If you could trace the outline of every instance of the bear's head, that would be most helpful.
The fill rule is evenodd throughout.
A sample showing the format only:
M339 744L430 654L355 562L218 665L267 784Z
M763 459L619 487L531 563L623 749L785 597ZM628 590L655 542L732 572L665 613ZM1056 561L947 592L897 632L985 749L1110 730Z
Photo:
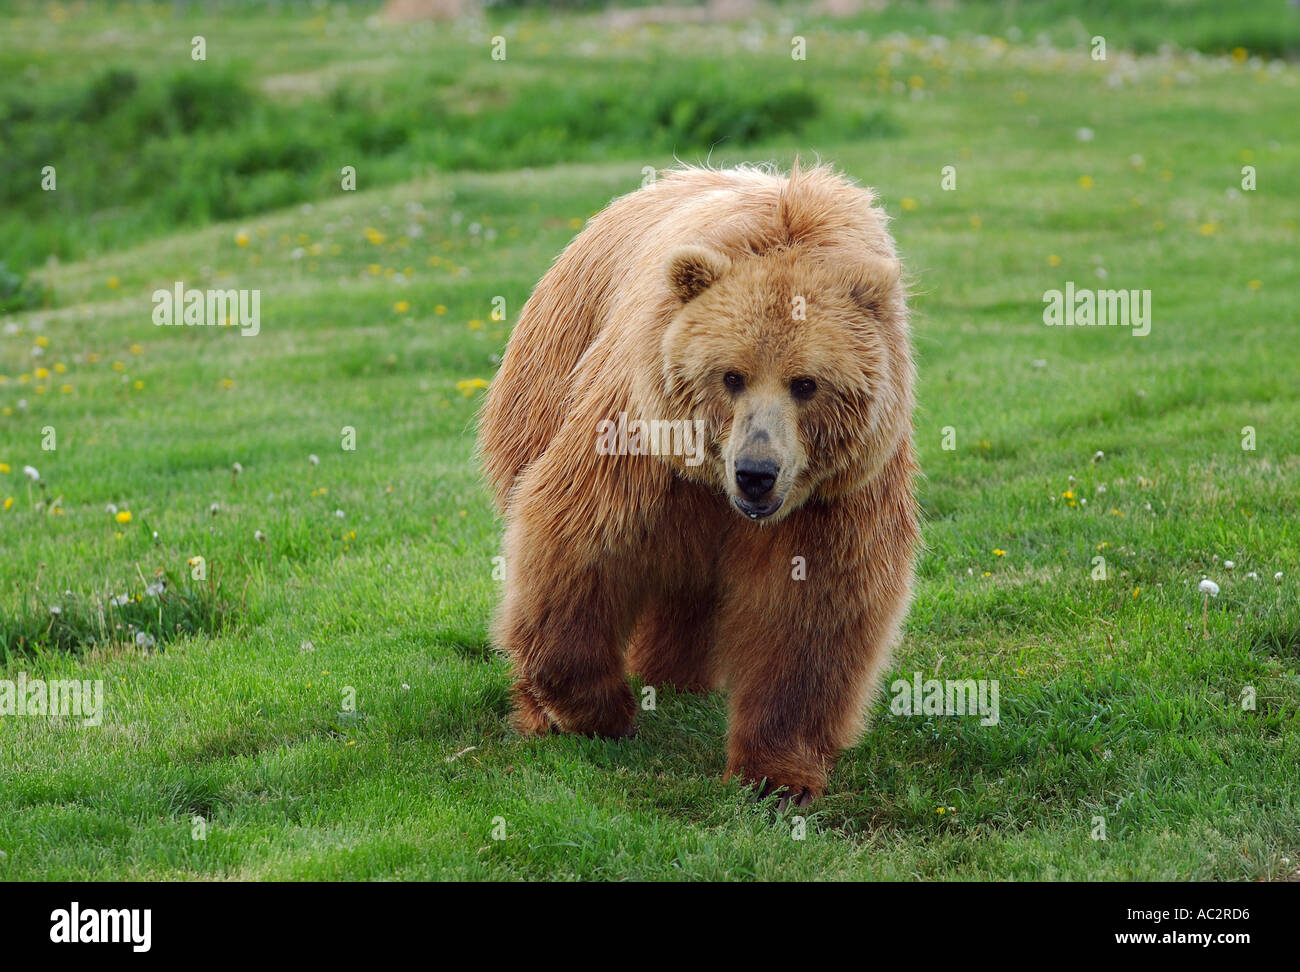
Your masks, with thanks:
M862 487L876 475L911 431L914 374L899 265L895 259L855 250L797 245L733 257L706 246L684 246L670 254L665 272L677 305L662 340L663 388L671 411L704 422L708 460L690 474L724 491L739 514L773 523L811 499L828 499Z

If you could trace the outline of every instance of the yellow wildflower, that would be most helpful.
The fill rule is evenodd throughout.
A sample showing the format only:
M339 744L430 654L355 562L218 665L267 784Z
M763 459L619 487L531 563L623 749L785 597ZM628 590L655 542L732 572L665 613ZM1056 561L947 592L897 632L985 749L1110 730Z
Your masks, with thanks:
M465 397L471 397L477 389L486 388L489 384L487 380L479 378L461 380L456 383L456 387L460 390Z

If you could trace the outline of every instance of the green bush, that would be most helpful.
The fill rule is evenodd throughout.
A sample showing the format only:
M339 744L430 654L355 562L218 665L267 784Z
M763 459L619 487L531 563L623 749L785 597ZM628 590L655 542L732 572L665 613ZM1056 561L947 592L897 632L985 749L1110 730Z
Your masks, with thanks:
M0 260L0 313L10 313L40 306L45 296L44 288L9 269L4 262Z
M0 229L9 241L8 258L16 270L43 262L51 252L66 260L118 242L117 233L155 232L249 215L318 197L336 183L342 164L366 165L369 186L405 176L414 168L495 170L609 158L704 154L719 144L731 148L802 134L812 125L868 137L893 134L898 126L882 113L846 112L805 85L772 80L756 67L736 70L701 61L664 80L652 63L632 65L615 86L596 73L514 88L492 79L476 79L467 93L455 69L446 65L367 83L342 81L316 96L289 103L264 94L232 67L148 75L124 66L107 67L75 86L34 91L14 81L0 88L0 137L12 150L0 154ZM59 193L34 192L34 172L56 163Z

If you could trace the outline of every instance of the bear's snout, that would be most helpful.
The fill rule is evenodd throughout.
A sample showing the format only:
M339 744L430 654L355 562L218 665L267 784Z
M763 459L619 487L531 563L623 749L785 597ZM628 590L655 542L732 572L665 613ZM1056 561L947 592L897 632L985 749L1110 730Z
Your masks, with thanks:
M784 503L784 496L772 495L781 470L777 462L767 459L749 458L741 456L736 461L734 479L741 496L733 492L732 501L741 513L753 520L765 518L776 512Z
M771 490L775 483L780 468L775 462L762 460L755 461L743 459L737 462L735 476L737 485L743 494L751 500L757 501L763 499Z
M723 481L732 503L741 514L754 521L770 517L783 507L789 507L790 494L804 464L802 450L798 441L796 407L789 400L783 384L769 380L741 393L737 402L732 432L724 447L725 471Z

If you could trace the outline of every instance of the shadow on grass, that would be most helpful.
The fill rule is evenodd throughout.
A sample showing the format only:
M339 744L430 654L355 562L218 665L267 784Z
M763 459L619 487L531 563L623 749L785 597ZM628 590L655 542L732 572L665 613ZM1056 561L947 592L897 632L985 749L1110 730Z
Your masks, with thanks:
M179 582L171 573L159 571L150 582L140 577L140 589L132 593L106 593L98 597L66 592L61 596L35 595L12 614L0 607L0 642L6 663L20 657L35 657L52 652L81 655L92 649L136 648L148 651L173 640L202 633L215 635L229 628L236 611L226 597L214 563L211 575L201 582Z

